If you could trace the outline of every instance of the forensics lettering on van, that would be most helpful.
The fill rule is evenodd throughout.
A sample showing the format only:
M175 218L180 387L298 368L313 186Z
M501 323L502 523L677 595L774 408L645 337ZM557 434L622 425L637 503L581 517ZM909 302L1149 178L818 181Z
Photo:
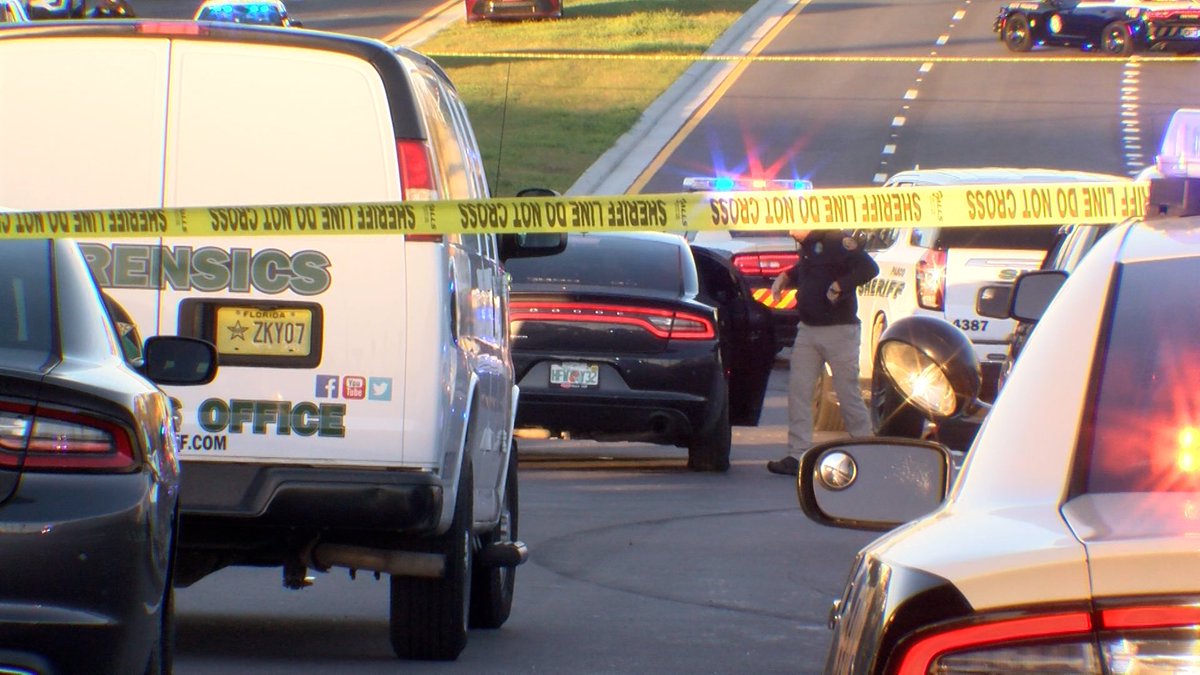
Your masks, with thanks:
M286 436L291 435L341 438L345 436L346 405L304 401L293 403L289 401L209 398L203 401L197 409L197 422L204 431L211 434L269 434Z
M151 244L104 244L87 242L79 245L101 287L120 288L194 290L209 292L223 291L247 293L252 290L273 294L290 291L303 296L317 295L326 291L331 284L330 259L318 250L302 250L290 253L272 248L263 249L178 246L162 246Z

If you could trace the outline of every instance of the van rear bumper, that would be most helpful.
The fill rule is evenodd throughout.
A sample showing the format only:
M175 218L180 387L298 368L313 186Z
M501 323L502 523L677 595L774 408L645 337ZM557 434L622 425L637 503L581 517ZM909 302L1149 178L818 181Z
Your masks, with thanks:
M348 469L233 463L185 462L179 503L183 520L229 519L256 526L287 526L305 529L371 530L398 533L434 532L439 523L444 497L441 481L429 471Z

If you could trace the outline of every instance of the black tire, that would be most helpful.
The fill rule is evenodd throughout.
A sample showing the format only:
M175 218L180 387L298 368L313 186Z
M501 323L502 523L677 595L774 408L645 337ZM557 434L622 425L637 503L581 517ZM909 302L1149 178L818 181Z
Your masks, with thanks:
M390 637L395 655L404 659L449 661L457 658L467 642L468 606L471 596L471 575L473 552L472 522L473 516L473 471L469 458L464 458L452 524L447 532L437 539L434 550L446 554L446 568L443 578L433 579L390 576Z
M1133 54L1135 46L1133 36L1128 24L1122 21L1116 21L1105 26L1100 37L1100 51L1107 55L1117 57L1125 57Z
M921 438L923 434L925 418L919 411L906 403L903 396L880 371L878 365L873 369L871 399L869 407L876 436L896 436L910 438Z
M1002 39L1008 49L1014 52L1027 52L1032 49L1034 42L1028 19L1024 15L1017 13L1006 16L1002 29Z
M718 414L718 418L713 426L706 432L701 432L693 435L688 444L688 468L694 471L715 472L724 472L729 470L732 437L727 386Z
M502 626L510 616L515 586L516 567L485 567L475 560L473 564L469 624L470 628L494 629ZM515 439L511 445L506 484L499 522L494 530L483 538L483 545L494 542L512 542L518 540L519 506L519 491L517 445Z

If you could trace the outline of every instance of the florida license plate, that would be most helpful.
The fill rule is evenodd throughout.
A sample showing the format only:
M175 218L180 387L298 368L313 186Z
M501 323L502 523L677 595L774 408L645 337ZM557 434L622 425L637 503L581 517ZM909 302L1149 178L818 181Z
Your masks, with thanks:
M559 386L563 388L594 388L599 386L599 370L598 365L585 363L567 362L565 363L551 363L550 368L550 384Z
M216 345L219 353L255 356L306 356L310 354L312 342L312 311L308 309L282 308L232 307L217 307L216 316Z

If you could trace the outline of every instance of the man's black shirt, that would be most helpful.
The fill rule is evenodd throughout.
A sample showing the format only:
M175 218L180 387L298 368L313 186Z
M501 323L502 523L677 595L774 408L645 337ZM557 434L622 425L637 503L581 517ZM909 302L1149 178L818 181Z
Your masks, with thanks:
M858 245L856 240L839 230L811 231L799 245L799 262L787 272L789 280L797 290L797 307L800 321L807 325L820 326L858 323L857 310L857 288L879 274L878 264ZM835 280L842 290L836 302L831 302L827 296L828 289Z

